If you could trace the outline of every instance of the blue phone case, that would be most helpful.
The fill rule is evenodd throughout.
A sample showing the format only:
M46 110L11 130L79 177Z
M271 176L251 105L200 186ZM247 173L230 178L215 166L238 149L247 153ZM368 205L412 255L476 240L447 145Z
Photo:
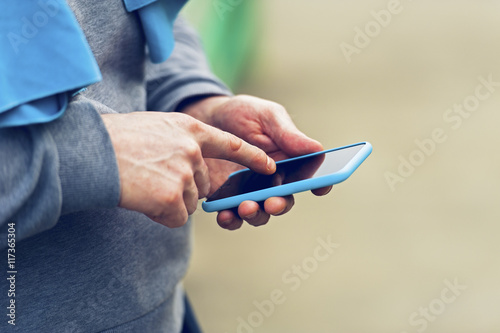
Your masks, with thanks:
M271 197L292 195L292 194L337 184L347 179L372 152L372 145L368 142L361 142L353 144L331 149L315 153L300 156L289 159L276 162L278 164L288 161L317 155L362 144L365 145L340 171L317 178L306 179L291 183L281 185L260 190L213 201L203 201L202 206L203 210L207 212L214 212L233 208L238 206L244 201L249 200L259 202ZM231 174L229 177L244 171L249 169L243 169Z

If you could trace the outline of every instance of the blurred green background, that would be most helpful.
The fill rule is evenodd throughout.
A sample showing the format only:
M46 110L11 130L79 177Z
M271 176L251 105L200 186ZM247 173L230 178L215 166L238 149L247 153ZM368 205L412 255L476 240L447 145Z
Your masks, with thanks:
M500 158L499 154L500 96L500 60L500 2L471 0L331 1L324 0L210 1L194 0L187 9L188 15L199 28L216 72L239 93L251 94L278 102L285 106L300 129L330 148L365 140L373 143L373 153L351 178L335 187L329 195L319 198L309 193L296 194L296 205L290 213L272 220L265 226L257 228L246 225L232 233L217 227L214 214L196 211L193 262L184 283L206 332L340 332L345 333L410 332L500 332L500 199ZM317 239L330 240L338 245L322 262L313 255L321 242ZM429 142L436 128L441 132L440 141L432 146ZM221 3L232 7L221 16L215 7ZM415 163L413 170L400 166L403 160ZM387 175L401 177L390 186ZM341 45L353 52L347 58L341 49ZM415 142L427 142L427 153ZM484 86L479 77L495 82ZM453 111L454 105L465 111Z

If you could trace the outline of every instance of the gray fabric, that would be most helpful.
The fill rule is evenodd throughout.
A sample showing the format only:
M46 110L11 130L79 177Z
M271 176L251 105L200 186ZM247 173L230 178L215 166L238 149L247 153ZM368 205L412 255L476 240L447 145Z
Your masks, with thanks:
M16 223L16 327L8 325L6 315L0 322L0 332L179 332L183 314L181 281L186 271L190 252L190 221L182 228L170 229L153 222L142 214L115 207L119 200L119 179L116 161L110 140L99 114L148 110L173 111L183 99L199 95L214 95L231 93L209 71L196 38L183 21L176 22L175 31L177 45L172 58L160 65L152 65L147 59L143 36L135 14L125 12L122 0L68 0L83 29L103 74L103 81L90 87L75 97L63 117L51 123L0 130L0 250L7 254L7 223ZM9 289L5 276L0 281L0 288L3 294ZM0 298L0 305L6 309L9 299L5 296ZM6 259L2 263L1 278L7 272Z
M153 64L149 62L146 67L146 73L148 80L148 99L147 110L154 110L173 111L181 101L194 95L215 95L219 94L228 95L232 94L224 85L211 74L205 58L198 52L192 52L192 50L201 48L199 41L194 30L185 24L176 24L174 27L174 34L176 38L175 50L169 59L163 64ZM178 18L178 23L182 23L182 18ZM206 73L200 76L200 72ZM189 85L189 89L186 89L186 85Z

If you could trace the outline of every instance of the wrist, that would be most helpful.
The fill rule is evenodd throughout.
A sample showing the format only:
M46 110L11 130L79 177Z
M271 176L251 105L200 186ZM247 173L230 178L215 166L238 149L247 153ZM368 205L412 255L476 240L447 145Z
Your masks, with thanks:
M197 96L189 99L179 105L178 111L189 115L200 121L209 125L214 125L214 114L217 108L231 99L231 96L217 95L215 96Z

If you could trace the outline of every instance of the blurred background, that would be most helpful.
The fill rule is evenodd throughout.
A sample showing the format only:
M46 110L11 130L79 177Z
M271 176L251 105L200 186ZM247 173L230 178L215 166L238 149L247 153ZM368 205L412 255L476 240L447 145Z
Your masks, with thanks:
M310 193L297 194L295 208L288 214L273 219L265 226L257 228L246 225L234 232L223 230L215 223L215 214L196 211L193 261L184 283L203 328L209 333L294 332L396 332L500 332L500 153L500 2L481 0L416 1L376 0L341 1L323 0L268 0L264 1L192 0L185 13L200 30L214 70L238 93L251 94L283 104L301 130L330 148L366 140L373 144L373 153L347 181L338 185L326 197L315 197Z

